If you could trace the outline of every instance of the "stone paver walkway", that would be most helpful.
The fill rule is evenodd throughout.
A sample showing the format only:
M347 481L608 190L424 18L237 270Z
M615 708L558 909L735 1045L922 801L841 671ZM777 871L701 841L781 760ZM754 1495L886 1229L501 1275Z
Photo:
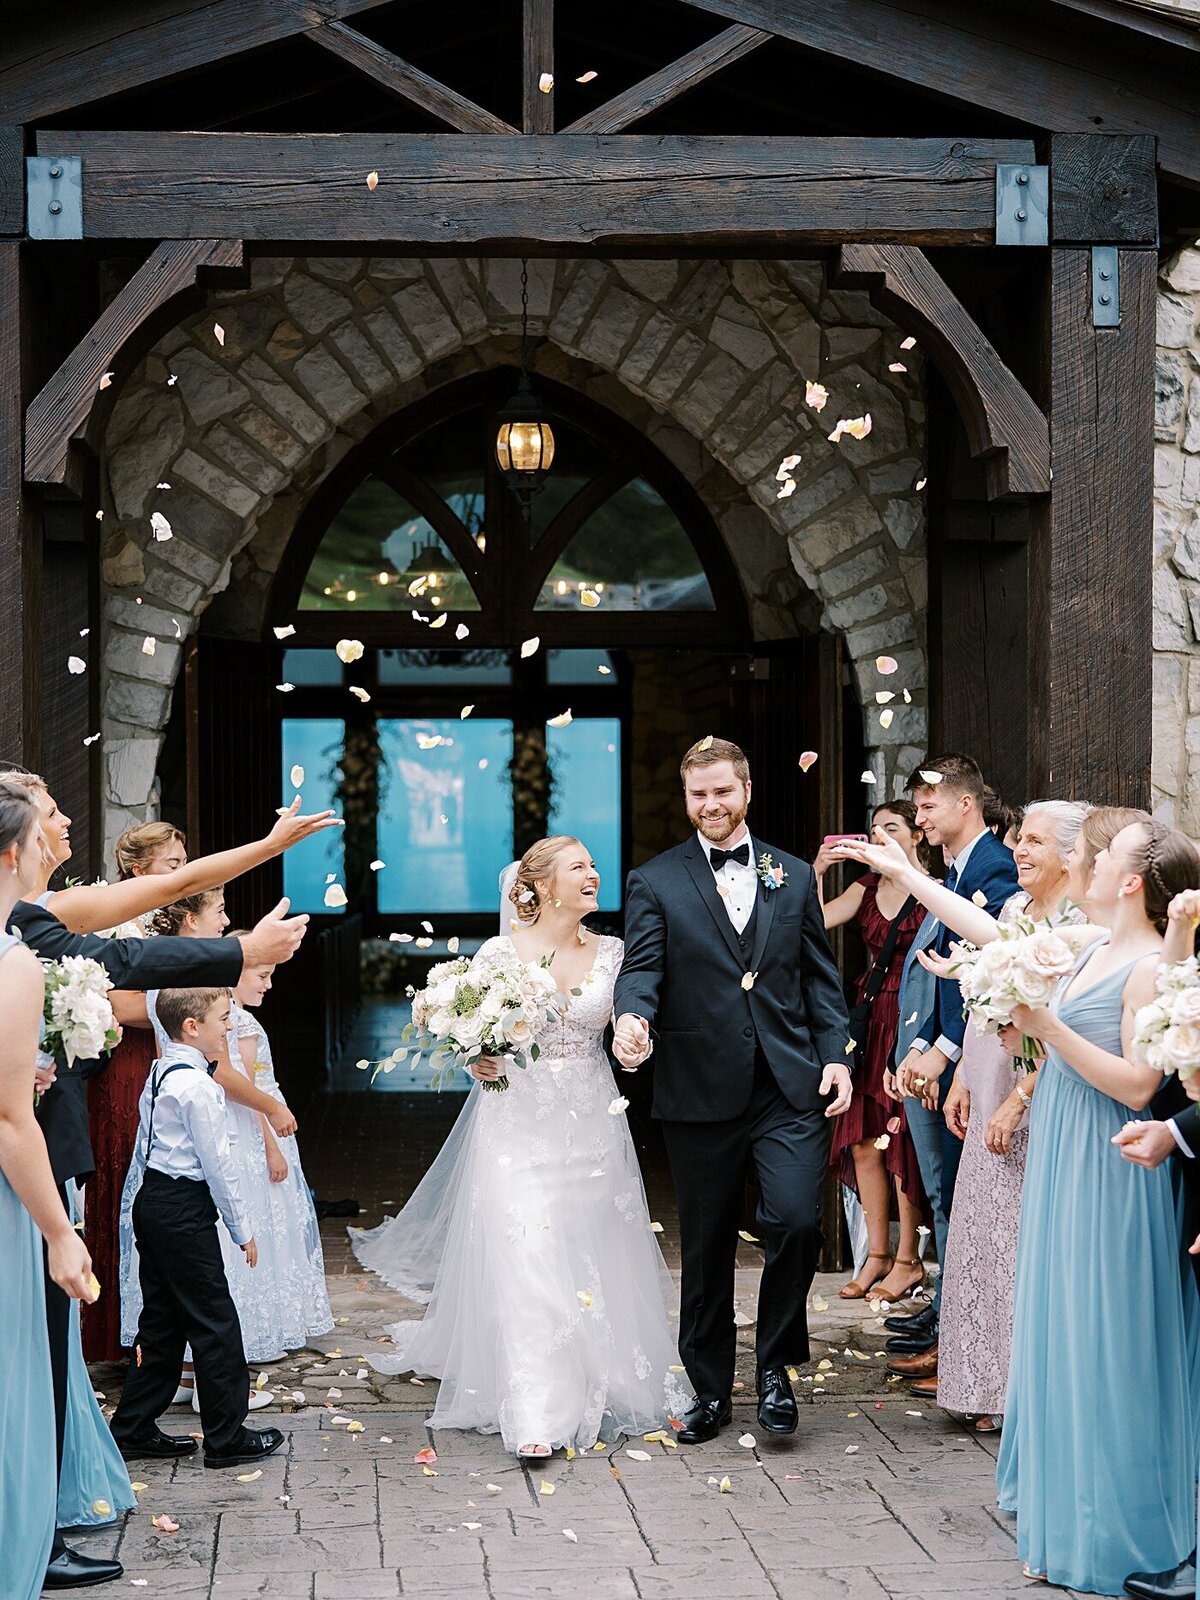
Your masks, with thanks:
M814 1291L814 1359L800 1374L801 1426L794 1439L770 1442L757 1429L751 1398L756 1251L743 1245L737 1278L741 1349L734 1425L710 1446L672 1449L637 1437L575 1459L526 1468L504 1453L495 1437L429 1433L424 1426L437 1386L373 1374L361 1358L379 1346L383 1324L416 1310L358 1267L345 1244L344 1223L323 1224L335 1334L267 1375L280 1402L251 1421L284 1427L289 1443L251 1482L203 1469L199 1456L171 1466L138 1462L139 1506L121 1525L77 1537L79 1548L121 1556L128 1584L155 1595L231 1600L271 1595L296 1600L363 1600L412 1595L456 1596L456 1600L524 1600L575 1593L593 1600L653 1600L710 1595L716 1600L957 1600L1001 1600L1035 1592L1016 1563L1011 1523L994 1508L994 1440L981 1438L886 1378L878 1317L835 1298L842 1276L821 1278ZM326 1194L357 1188L370 1223L380 1215L377 1197L403 1200L415 1177L378 1158L380 1129L352 1162L327 1138L306 1168ZM354 1104L324 1108L317 1119L343 1143L367 1113L365 1095ZM117 1368L96 1368L93 1375L110 1406L120 1388ZM404 1143L426 1161L436 1133L422 1123ZM150 1519L165 1511L181 1525L177 1534L158 1533ZM673 1218L660 1195L668 1259L674 1257ZM166 1420L189 1432L198 1419L181 1409ZM426 1471L413 1456L432 1443L438 1460Z

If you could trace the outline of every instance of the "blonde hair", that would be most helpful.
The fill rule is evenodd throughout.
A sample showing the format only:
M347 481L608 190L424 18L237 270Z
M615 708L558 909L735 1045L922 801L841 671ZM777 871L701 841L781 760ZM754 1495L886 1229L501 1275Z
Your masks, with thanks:
M114 853L120 879L127 880L137 875L139 867L144 871L164 849L177 840L186 847L185 834L173 825L163 821L151 821L130 826L118 837Z
M532 845L519 862L517 872L508 895L516 910L517 919L527 926L536 923L549 897L538 888L538 880L545 880L552 876L555 860L569 845L581 845L575 836L559 835L545 838Z
M153 933L166 936L178 936L182 933L187 915L199 916L224 894L224 885L196 892L159 909L153 913L150 926Z
M736 777L744 784L750 781L750 770L748 760L741 748L733 742L709 736L706 740L702 740L692 745L683 757L680 768L680 776L685 785L688 772L692 769L714 765L723 761L730 761Z
M1136 823L1145 823L1151 820L1149 812L1137 808L1110 806L1100 806L1089 812L1079 829L1079 837L1084 847L1084 868L1085 884L1089 882L1096 859L1101 850L1106 849L1123 829Z

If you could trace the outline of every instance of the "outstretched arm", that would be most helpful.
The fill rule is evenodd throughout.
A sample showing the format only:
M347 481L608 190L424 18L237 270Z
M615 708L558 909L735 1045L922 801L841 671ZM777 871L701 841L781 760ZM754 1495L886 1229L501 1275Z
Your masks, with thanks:
M327 828L341 826L343 821L330 810L307 816L298 815L300 797L295 799L264 838L243 846L201 857L170 873L137 877L113 884L79 885L53 893L53 913L73 932L83 934L106 930L196 893L222 885Z
M914 896L948 928L975 945L987 944L999 936L999 922L990 913L922 872L911 863L898 843L878 827L874 830L877 843L844 842L836 848L845 856L857 860L897 883L906 893Z

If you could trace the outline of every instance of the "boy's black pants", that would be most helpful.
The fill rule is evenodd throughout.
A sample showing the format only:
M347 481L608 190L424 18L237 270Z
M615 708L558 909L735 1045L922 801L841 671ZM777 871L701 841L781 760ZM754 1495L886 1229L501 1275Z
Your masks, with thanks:
M239 1320L228 1286L217 1229L217 1209L205 1182L168 1177L150 1168L134 1201L132 1217L140 1258L140 1282L143 1301L134 1360L111 1425L118 1443L132 1443L150 1435L175 1393L187 1343L191 1343L206 1454L221 1453L238 1448L248 1407L249 1380Z

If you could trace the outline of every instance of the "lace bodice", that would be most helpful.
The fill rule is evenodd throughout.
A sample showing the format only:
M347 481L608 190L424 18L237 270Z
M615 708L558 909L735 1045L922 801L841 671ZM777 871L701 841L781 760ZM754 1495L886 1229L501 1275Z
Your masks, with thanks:
M559 1067L573 1059L602 1054L602 1037L611 1019L615 979L620 967L624 948L621 939L600 935L594 964L580 986L579 996L559 996L560 1020L548 1025L537 1037L542 1052L538 1064ZM490 955L510 952L516 948L505 935L487 940L475 958L486 962Z

